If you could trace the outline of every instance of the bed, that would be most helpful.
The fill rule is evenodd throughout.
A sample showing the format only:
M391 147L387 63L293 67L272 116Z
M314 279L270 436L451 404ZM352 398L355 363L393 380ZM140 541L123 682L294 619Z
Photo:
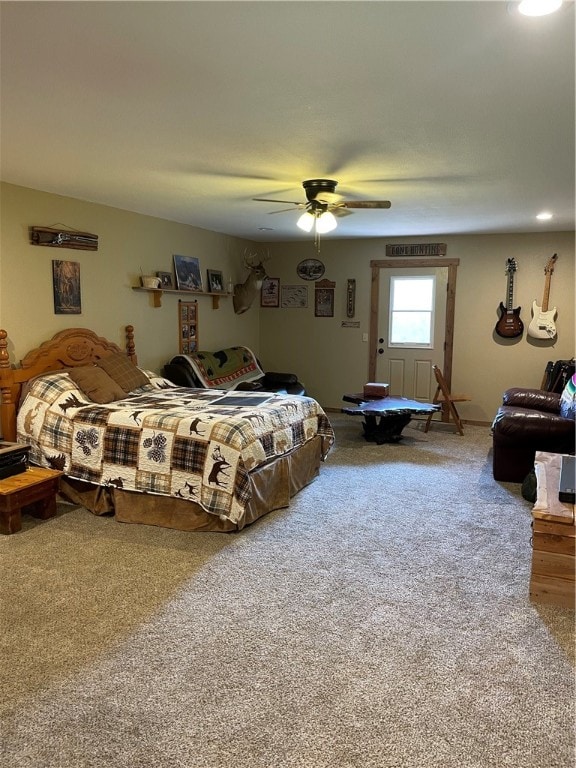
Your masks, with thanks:
M119 522L143 523L192 531L238 531L272 510L289 506L290 499L319 474L321 462L327 458L335 436L326 414L314 399L302 396L177 387L163 377L137 367L133 326L126 326L126 350L84 328L65 329L27 354L17 368L10 360L8 334L0 329L0 411L3 440L29 444L31 463L64 471L60 495L98 514L113 513Z

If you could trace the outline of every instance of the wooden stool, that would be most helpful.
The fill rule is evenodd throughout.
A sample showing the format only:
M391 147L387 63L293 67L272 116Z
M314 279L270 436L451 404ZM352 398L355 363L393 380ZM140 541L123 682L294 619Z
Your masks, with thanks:
M35 517L42 519L50 518L56 514L56 496L59 486L59 479L63 473L59 471L36 467L30 467L25 471L0 481L0 534L11 534L21 530L21 515L22 511L29 513Z

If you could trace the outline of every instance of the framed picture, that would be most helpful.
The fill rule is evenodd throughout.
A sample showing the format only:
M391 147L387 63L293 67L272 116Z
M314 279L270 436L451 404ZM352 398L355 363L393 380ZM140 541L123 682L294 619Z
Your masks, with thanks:
M315 317L334 317L334 304L335 282L325 280L321 280L315 284Z
M180 255L173 255L176 279L177 290L203 291L203 286L200 268L199 259L195 257L184 256Z
M208 269L207 272L208 287L208 291L212 293L224 293L224 288L223 273L220 271Z
M279 307L279 296L280 282L279 278L266 277L263 281L261 289L261 307Z
M281 288L281 308L304 308L308 307L308 285L283 285Z
M80 268L80 263L70 261L52 260L53 282L54 308L55 314L81 314Z
M156 274L159 279L160 277L161 284L161 288L170 290L174 288L173 278L172 273L168 272L158 271Z
M323 277L325 270L324 264L318 259L309 258L302 261L298 264L296 270L299 278L306 280L318 280Z

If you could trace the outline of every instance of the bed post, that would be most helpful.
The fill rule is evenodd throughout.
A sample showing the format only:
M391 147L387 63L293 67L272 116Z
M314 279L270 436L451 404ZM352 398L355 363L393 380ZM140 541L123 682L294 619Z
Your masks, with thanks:
M131 325L127 325L125 329L126 333L127 343L126 341L127 355L136 366L137 364L137 358L135 350L134 333L134 327Z
M8 344L7 339L7 333L4 329L0 329L0 421L2 438L13 443L16 439L16 406L13 399L14 389L14 379L7 348Z

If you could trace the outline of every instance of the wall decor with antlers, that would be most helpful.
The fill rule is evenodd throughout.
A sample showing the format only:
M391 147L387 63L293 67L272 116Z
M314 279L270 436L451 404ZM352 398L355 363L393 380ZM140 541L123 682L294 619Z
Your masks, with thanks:
M257 292L261 289L263 280L267 276L264 263L270 259L270 255L267 250L262 256L256 252L250 252L249 249L245 249L244 254L244 267L250 271L245 281L234 286L233 299L233 306L236 314L241 314L247 311L251 307Z

